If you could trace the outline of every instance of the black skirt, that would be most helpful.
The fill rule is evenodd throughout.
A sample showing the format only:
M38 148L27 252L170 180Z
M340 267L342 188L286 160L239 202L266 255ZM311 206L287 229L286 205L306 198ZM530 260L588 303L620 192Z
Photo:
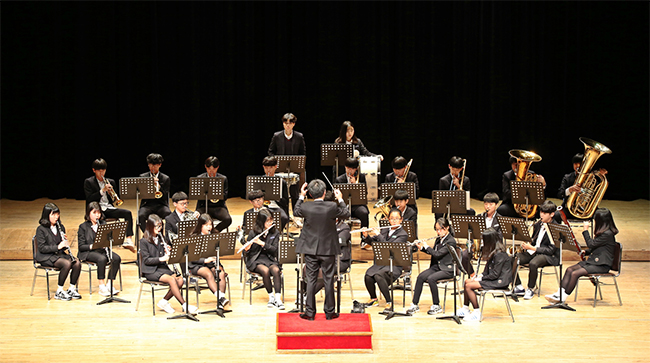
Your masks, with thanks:
M590 274L601 274L609 272L610 268L610 266L604 265L597 265L589 264L585 261L580 261L582 262L577 263L586 270Z
M150 281L159 281L162 276L166 274L167 275L173 276L176 274L175 273L168 269L164 268L159 268L154 272L149 274L145 274L145 278Z

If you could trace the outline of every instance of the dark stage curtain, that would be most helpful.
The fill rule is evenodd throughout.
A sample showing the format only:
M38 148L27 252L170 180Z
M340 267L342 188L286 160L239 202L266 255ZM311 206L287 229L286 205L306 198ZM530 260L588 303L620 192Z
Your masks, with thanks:
M414 159L412 170L420 177L422 196L428 197L446 172L449 158L455 154L468 159L466 175L472 179L472 197L481 198L487 191L501 192L501 174L508 169L509 149L533 150L544 158L530 168L547 177L547 195L555 197L563 175L571 171L571 157L584 149L578 138L585 135L612 148L614 154L602 156L597 165L609 170L610 187L605 199L648 199L649 115L648 95L648 2L110 2L4 2L2 8L2 198L29 200L41 197L83 199L83 179L92 175L91 162L100 156L108 161L107 176L118 179L147 171L145 156L153 151L165 156L162 171L172 178L172 192L188 189L188 178L204 172L203 161L211 154L221 159L220 172L230 177L231 196L244 196L245 175L262 174L261 160L266 154L272 133L282 129L280 118L286 111L298 115L295 129L306 135L308 179L320 176L319 153L319 144L333 142L343 120L351 120L368 149L385 157L382 174L391 172L390 160L398 155Z

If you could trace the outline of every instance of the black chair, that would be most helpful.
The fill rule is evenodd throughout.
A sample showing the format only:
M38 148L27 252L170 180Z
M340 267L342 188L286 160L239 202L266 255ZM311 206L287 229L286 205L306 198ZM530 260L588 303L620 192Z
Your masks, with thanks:
M51 299L49 279L50 275L58 276L59 272L59 269L55 267L49 267L41 265L36 259L36 249L37 249L35 237L34 235L32 238L32 245L33 265L35 270L34 273L33 281L30 296L33 296L36 278L37 277L45 277L47 282L47 286L48 300ZM43 274L39 274L39 270L45 273Z
M597 299L598 295L600 294L600 300L603 300L601 286L610 285L615 285L619 303L622 307L622 302L616 278L620 276L622 259L622 247L621 243L616 242L617 246L614 256L614 260L610 271L606 273L596 274L589 274L578 279L575 289L574 301L577 301L579 280L589 279L595 282L594 302L592 307L596 307ZM613 279L613 284L604 283L601 279L609 277Z

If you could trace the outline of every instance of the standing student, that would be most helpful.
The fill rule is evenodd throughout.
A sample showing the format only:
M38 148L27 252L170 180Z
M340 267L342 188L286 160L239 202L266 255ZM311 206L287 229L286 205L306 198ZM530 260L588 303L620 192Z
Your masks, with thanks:
M283 130L275 133L272 137L268 150L268 156L281 155L306 155L306 148L303 134L294 130L295 125L297 121L297 117L291 113L287 113L282 116ZM294 208L298 199L299 189L299 185L295 184L290 186L289 190ZM305 176L304 171L301 176L301 180L304 180Z

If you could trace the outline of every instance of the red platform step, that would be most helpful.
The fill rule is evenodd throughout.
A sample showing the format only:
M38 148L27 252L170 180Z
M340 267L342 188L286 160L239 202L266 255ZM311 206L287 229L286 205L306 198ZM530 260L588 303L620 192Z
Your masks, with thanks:
M314 321L308 321L300 318L299 314L287 313L278 313L276 329L277 343L277 351L283 353L372 353L372 324L369 314L341 314L338 319L326 320L324 313L316 314Z

